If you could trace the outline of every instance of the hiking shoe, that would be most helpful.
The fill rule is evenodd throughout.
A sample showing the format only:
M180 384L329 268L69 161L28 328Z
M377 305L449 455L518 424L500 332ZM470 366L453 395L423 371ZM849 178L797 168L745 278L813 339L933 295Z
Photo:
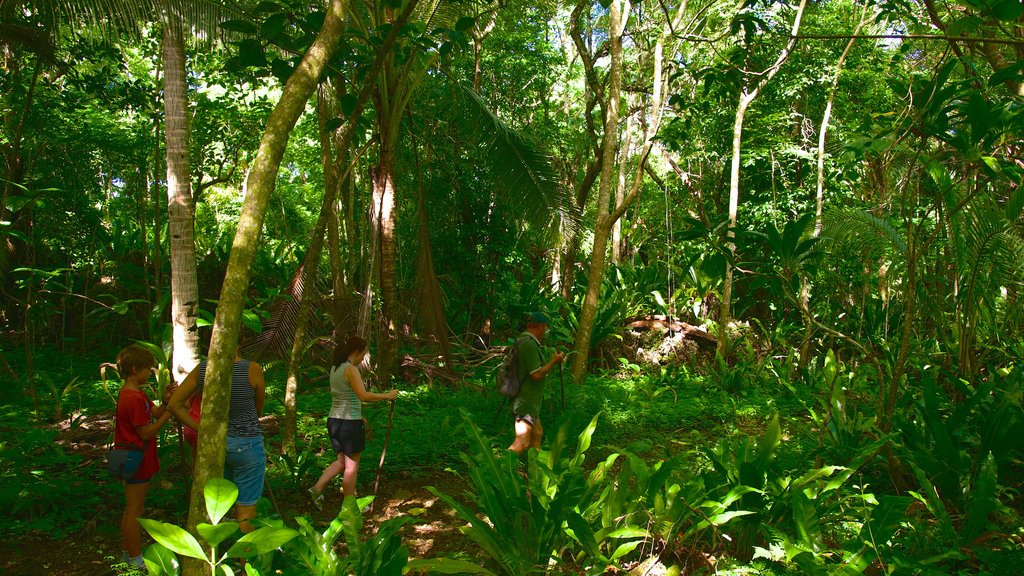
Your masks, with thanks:
M127 563L130 567L139 572L143 574L148 574L148 570L141 554L136 557L127 557Z
M322 510L324 498L323 492L320 493L316 492L315 487L309 487L308 492L313 504L318 510Z

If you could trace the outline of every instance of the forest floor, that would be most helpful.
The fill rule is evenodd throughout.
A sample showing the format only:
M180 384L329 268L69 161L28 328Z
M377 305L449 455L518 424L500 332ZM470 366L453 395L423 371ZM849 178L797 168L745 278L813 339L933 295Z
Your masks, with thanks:
M430 485L461 500L464 484L455 474L444 472L433 478L424 478L401 471L389 472L385 462L373 511L365 515L364 534L373 534L379 524L390 518L404 515L416 517L417 521L403 526L400 532L404 544L410 548L410 558L454 557L487 563L485 559L467 556L465 552L474 553L478 550L458 529L464 523L456 517L453 510L424 488ZM88 576L113 574L112 566L119 561L121 547L119 529L123 500L120 490L104 490L102 509L79 530L59 538L34 533L16 538L0 538L0 575L23 576L46 574L56 576ZM333 520L343 501L336 488L341 485L339 479L328 489L322 511L316 510L305 491L281 485L264 492L278 514L292 527L296 516L307 515L313 519L313 525L322 531ZM153 481L144 517L171 523L183 524L186 511L173 509L174 502L184 502L187 485L181 466L165 457L160 472ZM67 450L85 458L82 466L103 467L109 413L90 417L74 431L60 430L57 442ZM372 492L372 481L376 476L376 457L362 464L360 487L367 493ZM152 542L151 538L143 532L144 547Z

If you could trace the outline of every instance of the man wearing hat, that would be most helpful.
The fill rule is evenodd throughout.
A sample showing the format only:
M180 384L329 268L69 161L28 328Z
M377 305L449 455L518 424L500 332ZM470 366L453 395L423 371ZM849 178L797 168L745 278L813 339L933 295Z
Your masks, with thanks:
M518 393L513 400L512 408L515 419L515 438L509 450L520 454L528 448L540 448L543 429L540 420L541 405L544 395L544 378L551 369L561 361L563 354L557 350L546 365L543 361L540 343L548 328L548 319L542 312L533 312L527 318L525 332L517 339L518 353L518 366L517 375L521 385Z

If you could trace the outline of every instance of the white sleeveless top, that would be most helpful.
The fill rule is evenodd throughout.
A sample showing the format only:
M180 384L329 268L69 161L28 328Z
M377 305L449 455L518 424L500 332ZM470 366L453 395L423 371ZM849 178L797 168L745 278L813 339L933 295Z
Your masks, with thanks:
M353 364L347 361L339 366L332 367L330 373L330 385L332 396L332 405L328 417L346 420L361 420L361 402L344 375L345 369Z

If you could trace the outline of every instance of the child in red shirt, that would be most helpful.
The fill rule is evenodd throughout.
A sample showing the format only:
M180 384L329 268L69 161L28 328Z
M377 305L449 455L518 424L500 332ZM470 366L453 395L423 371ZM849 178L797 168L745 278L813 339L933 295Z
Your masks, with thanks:
M167 422L171 415L164 406L156 407L142 389L149 377L155 362L153 355L142 346L132 345L121 350L117 359L117 369L124 381L118 395L114 439L115 445L143 447L144 451L143 459L132 479L124 481L126 505L121 524L122 545L124 550L124 559L131 565L144 570L145 565L142 559L141 540L141 527L137 519L142 515L150 480L159 469L156 437L161 427Z

